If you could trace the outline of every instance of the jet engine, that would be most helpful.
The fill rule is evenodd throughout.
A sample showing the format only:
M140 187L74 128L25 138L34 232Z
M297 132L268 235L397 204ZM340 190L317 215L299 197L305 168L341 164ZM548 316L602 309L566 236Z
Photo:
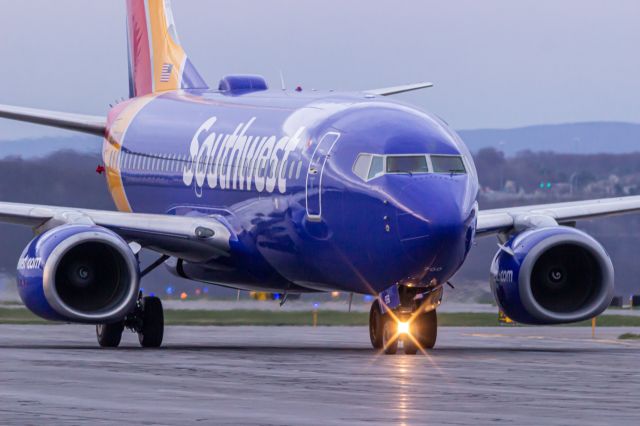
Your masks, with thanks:
M115 233L102 227L87 225L65 225L50 230L38 236L28 244L21 256L17 267L18 289L22 301L34 313L43 318L51 320L86 323L106 323L121 320L134 309L139 289L139 266L136 258L126 242Z
M582 231L562 226L554 226L528 230L515 235L502 246L495 256L490 271L490 282L495 299L505 314L517 322L528 324L555 324L575 322L591 318L600 314L608 307L612 299L614 283L614 270L610 258L600 243Z

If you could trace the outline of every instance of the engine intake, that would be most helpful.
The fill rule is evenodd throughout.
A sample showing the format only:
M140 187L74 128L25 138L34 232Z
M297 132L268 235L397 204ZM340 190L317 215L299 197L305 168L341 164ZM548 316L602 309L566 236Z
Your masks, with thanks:
M560 226L528 230L511 238L497 253L491 267L491 286L497 302L503 311L511 318L518 322L530 324L555 324L581 321L598 315L607 308L613 295L614 279L614 271L610 258L604 249L595 239L583 232L572 228Z
M102 227L83 225L68 225L53 229L35 238L25 249L18 265L18 288L21 297L27 308L45 319L90 323L101 323L120 320L134 308L139 288L139 272L137 260L125 241L114 233Z

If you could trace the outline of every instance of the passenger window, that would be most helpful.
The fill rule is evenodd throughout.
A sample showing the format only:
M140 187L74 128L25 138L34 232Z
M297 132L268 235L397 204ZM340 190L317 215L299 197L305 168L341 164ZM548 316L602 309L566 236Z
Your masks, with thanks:
M429 173L426 156L422 155L404 155L402 156L387 156L387 165L386 169L387 173L406 173L410 174L417 173Z
M466 169L462 157L458 156L444 156L432 155L431 158L432 165L435 173L462 174L466 174Z
M368 178L371 179L375 177L376 177L384 172L384 164L383 166L384 161L383 157L377 156L373 156L370 169L369 168Z
M301 159L298 163L298 165L296 173L296 179L299 179L300 177L302 165L302 161Z
M359 177L364 180L367 180L368 175L371 162L372 155L368 154L360 154L356 160L353 167L353 172Z

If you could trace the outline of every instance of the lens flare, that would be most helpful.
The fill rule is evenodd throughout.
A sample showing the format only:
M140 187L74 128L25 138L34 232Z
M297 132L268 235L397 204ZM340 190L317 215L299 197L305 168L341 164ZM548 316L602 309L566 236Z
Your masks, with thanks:
M409 331L410 327L409 322L404 322L400 321L399 323L398 321L398 333L401 334L409 334Z

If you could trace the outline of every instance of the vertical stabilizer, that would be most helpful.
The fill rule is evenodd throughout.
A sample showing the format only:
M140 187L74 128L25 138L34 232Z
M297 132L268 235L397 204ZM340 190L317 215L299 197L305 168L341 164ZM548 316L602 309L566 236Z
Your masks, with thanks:
M207 89L207 85L188 58L179 41L176 30L170 0L127 0L127 14L129 65L130 97L142 96L150 93L182 89Z

